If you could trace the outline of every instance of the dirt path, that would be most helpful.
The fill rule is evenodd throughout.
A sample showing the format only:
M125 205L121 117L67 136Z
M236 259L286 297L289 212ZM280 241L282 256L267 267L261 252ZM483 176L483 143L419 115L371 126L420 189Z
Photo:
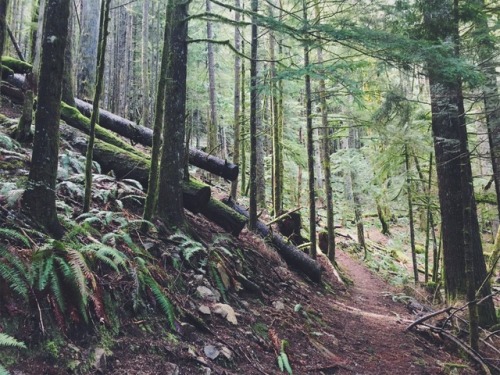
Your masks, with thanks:
M392 287L375 275L364 266L341 251L338 251L337 261L353 281L354 285L349 287L346 294L342 297L331 301L336 332L343 332L343 337L339 337L338 353L346 366L340 369L334 374L403 374L407 375L416 374L444 374L444 363L456 363L461 361L440 348L432 345L424 339L413 334L404 332L409 320L414 319L402 304L393 301L390 293L397 293Z

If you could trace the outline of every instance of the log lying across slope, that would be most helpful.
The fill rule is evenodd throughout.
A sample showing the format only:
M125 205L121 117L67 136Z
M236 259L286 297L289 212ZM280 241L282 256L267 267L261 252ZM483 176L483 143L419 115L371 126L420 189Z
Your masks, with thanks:
M110 112L103 110L99 110L99 123L102 127L110 130L137 143L147 146L152 146L152 141L153 133L152 129L140 126L133 122L118 116ZM235 164L230 163L225 160L206 153L195 148L189 148L189 163L202 169L231 181L234 181L238 177L239 167ZM92 109L92 105L79 99L75 99L76 106L83 115L90 117Z
M322 267L319 264L294 246L287 243L281 235L274 233L262 222L258 221L256 231L262 238L269 239L280 255L285 261L289 265L307 275L312 280L316 282L321 282ZM249 213L242 207L237 204L233 200L229 199L224 201L225 204L246 217L249 218Z
M143 153L124 142L105 129L96 126L96 132L97 140L94 147L94 160L99 163L104 173L113 170L117 178L128 178L137 180L147 189L150 161ZM210 186L192 178L188 181L183 182L183 197L184 207L194 213L201 213L224 229L236 236L241 232L247 221L246 217L233 210L228 210L226 206L211 196ZM63 104L61 115L65 122L72 127L82 131L88 134L89 119L80 114L75 108ZM66 138L70 144L82 153L86 153L87 142L86 138L79 136L72 137L66 133Z

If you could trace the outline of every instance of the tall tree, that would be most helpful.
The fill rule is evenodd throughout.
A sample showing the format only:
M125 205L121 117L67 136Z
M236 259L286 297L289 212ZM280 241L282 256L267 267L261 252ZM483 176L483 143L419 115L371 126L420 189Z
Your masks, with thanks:
M449 70L449 62L458 56L458 23L449 21L455 19L453 0L424 0L422 4L424 17L424 26L427 38L438 46L438 55L429 56L426 65L430 88L432 121L442 223L444 271L447 296L450 300L467 295L466 265L465 252L470 251L473 264L466 264L473 269L475 291L484 285L479 292L480 296L485 297L490 294L489 284L486 279L486 269L480 236L474 195L471 190L464 187L473 185L464 114L463 97L461 91L460 77ZM490 325L496 321L494 305L491 298L487 298L479 307L479 322L484 325Z
M40 71L38 83L38 100L35 121L35 130L31 165L27 187L23 197L23 205L25 209L39 225L43 226L52 235L57 238L62 237L64 230L57 217L55 188L57 173L59 145L59 127L64 61L64 53L67 37L70 0L47 0L45 8Z
M97 63L98 37L99 29L96 25L96 21L100 19L100 4L99 0L86 0L81 2L80 19L81 28L80 29L80 35L79 58L77 80L77 97L89 99L93 97L96 79Z
M307 137L308 168L309 206L309 228L311 245L310 246L310 254L313 259L315 259L317 254L316 243L316 199L315 184L314 161L313 127L312 120L312 103L311 80L310 74L307 70L310 69L309 62L309 51L310 47L307 38L304 43L304 66L306 70L305 78L306 125ZM307 4L307 0L303 0L303 16L304 28L306 31L308 27Z
M99 115L99 103L103 85L105 65L105 57L107 40L110 6L111 0L102 0L101 9L101 13L99 31L99 47L97 56L98 62L97 61L96 86L94 91L93 106L90 122L89 138L87 148L85 174L85 190L83 212L88 212L90 208L91 202L92 178L93 151L95 139L95 128Z
M5 44L7 28L6 21L7 10L8 4L8 0L0 0L0 58L3 56ZM0 59L0 76L1 78L2 70L2 64Z
M258 0L251 0L252 21L251 28L251 50L250 73L250 178L249 185L250 189L249 220L249 226L251 230L255 230L257 223L257 138L257 115L258 89L257 65L258 51L258 20L257 16L258 8Z
M328 247L328 257L333 263L335 260L335 238L334 223L333 198L330 157L331 153L330 128L328 120L328 110L326 96L327 96L325 79L323 75L319 78L319 93L321 116L321 127L320 131L321 137L320 154L325 183L324 189L327 206L327 225ZM323 47L318 44L317 51L317 62L321 69L323 62ZM319 1L315 1L316 22L320 22L321 18L321 13Z
M241 119L240 103L241 99L241 59L239 55L235 53L234 62L234 88L233 111L233 127L234 131L233 148L233 163L239 164L240 158ZM235 11L234 20L236 24L234 31L234 47L237 52L239 52L241 47L241 36L239 27L237 26L240 21L240 12ZM231 183L231 196L234 200L237 198L238 186L238 179L237 179ZM235 0L235 8L241 8L240 0ZM241 173L245 173L245 171L241 169Z
M142 82L142 122L143 126L149 126L150 122L149 115L149 76L150 72L149 61L149 53L148 49L149 43L149 12L150 0L143 0L142 17L143 15L142 24L142 35L141 54L142 70L141 74Z
M209 139L208 148L209 152L218 155L222 155L222 145L218 141L218 117L217 110L216 87L215 66L214 49L214 45L210 42L213 38L213 26L211 21L207 21L206 27L208 44L207 45L207 61L209 85L209 114L208 129ZM211 0L206 0L206 12L211 13L212 11Z
M164 32L163 46L160 69L160 73L157 88L155 106L155 110L153 130L153 141L151 155L151 167L149 172L148 187L148 191L145 203L143 218L147 221L150 221L156 209L156 204L158 197L159 164L159 160L161 155L161 149L163 124L165 103L165 89L167 85L167 72L169 61L169 55L170 51L169 42L170 25L168 21L169 19L169 14L167 10ZM144 232L147 228L147 224L144 224L142 228Z
M64 66L63 82L62 95L62 101L71 106L75 106L75 93L74 89L73 58L73 24L75 17L76 19L74 8L71 4L70 6L70 13L68 21L68 29L67 46L65 50L64 59L65 59Z
M276 56L276 39L275 32L270 31L269 36L270 79L272 112L273 158L272 168L273 172L273 211L275 216L281 215L283 209L283 159L282 144L283 130L281 118L279 83L280 80L277 79ZM269 3L269 16L274 19L274 7L277 5Z
M158 214L169 226L179 228L184 226L184 216L181 184L183 179L184 168L185 142L186 87L187 69L188 40L188 8L189 2L182 0L171 0L168 5L170 15L167 19L170 28L168 44L169 48L165 109L166 119L164 126L163 137L164 146L162 151L158 197Z

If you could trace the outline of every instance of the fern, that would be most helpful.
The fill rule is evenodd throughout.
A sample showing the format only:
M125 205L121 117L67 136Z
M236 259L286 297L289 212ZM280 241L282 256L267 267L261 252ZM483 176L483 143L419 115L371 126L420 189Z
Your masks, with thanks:
M22 348L26 349L26 348L25 344L6 334L2 333L0 333L0 347L11 347Z
M150 276L145 276L144 280L147 286L149 287L161 309L166 315L172 329L175 330L175 313L173 305L165 294L161 289L160 285Z
M205 247L200 243L190 238L182 233L178 232L167 238L171 241L177 243L180 249L185 260L189 262L192 257L197 253L202 252L206 252Z
M216 285L223 298L223 299L227 304L228 300L226 294L226 289L222 280L214 263L215 262L210 262L210 273L215 282Z
M0 228L0 237L2 237L14 240L18 240L22 242L26 247L30 248L32 246L31 245L28 238L24 235L13 229L7 228Z
M0 278L4 279L13 291L22 297L27 301L29 293L28 284L26 279L27 273L27 269L25 265L19 260L19 258L11 254L9 250L2 246L0 246L0 259L4 259L4 262L0 262Z
M2 333L0 333L0 347L8 347L15 348L26 349L26 345L25 344L6 334ZM0 375L9 375L9 373L5 367L3 367L0 363Z
M116 249L105 245L96 243L96 244L85 245L79 249L80 252L87 255L87 256L94 257L110 267L115 271L119 273L119 266L125 266L126 264L127 257L122 253Z

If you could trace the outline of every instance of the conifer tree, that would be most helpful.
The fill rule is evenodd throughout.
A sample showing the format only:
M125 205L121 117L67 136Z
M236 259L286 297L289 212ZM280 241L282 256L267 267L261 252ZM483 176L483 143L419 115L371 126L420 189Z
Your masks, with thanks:
M45 8L40 70L38 84L38 100L35 121L35 129L32 158L27 188L23 196L23 207L33 218L38 224L46 228L49 233L56 238L62 237L64 230L57 217L55 188L57 173L59 146L59 127L64 61L64 52L66 45L70 0L47 0Z

